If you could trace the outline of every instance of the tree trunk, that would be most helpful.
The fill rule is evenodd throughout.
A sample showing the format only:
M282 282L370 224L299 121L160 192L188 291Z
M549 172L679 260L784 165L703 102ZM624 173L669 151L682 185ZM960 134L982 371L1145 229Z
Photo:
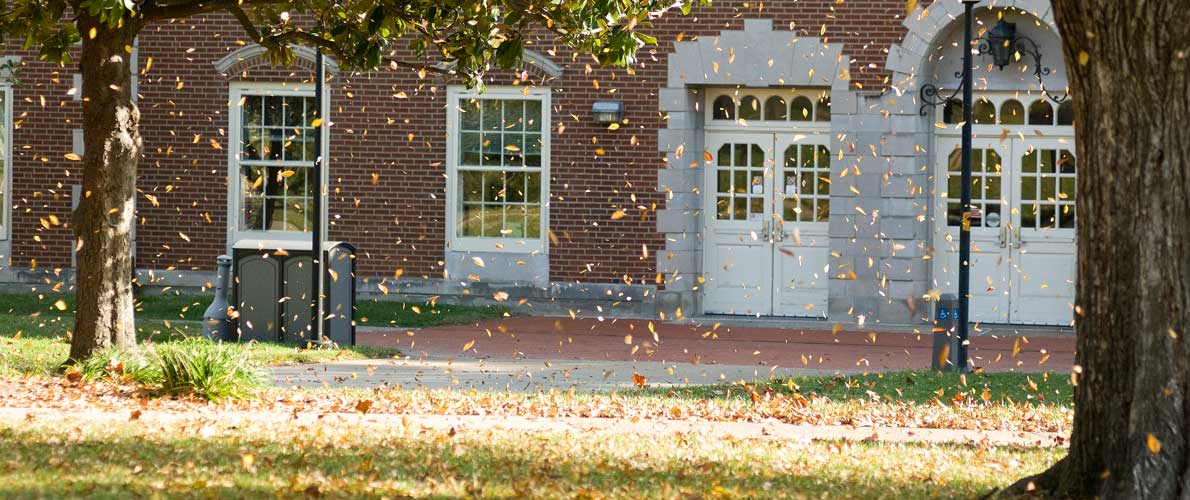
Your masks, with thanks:
M1007 492L1018 493L1035 488L1057 497L1144 498L1165 499L1190 498L1190 412L1186 402L1190 383L1190 357L1184 340L1190 329L1190 122L1190 0L1053 0L1055 18L1061 32L1074 100L1079 173L1077 189L1078 270L1076 324L1078 347L1074 426L1068 456L1041 475L1018 482Z
M108 27L95 18L82 13L77 22L83 37L80 67L83 78L83 120L85 153L83 161L83 192L74 216L77 252L77 313L71 344L70 361L80 361L109 346L130 350L136 347L132 285L131 233L134 215L136 168L143 144L138 130L139 112L131 97L131 49L138 26L127 18L121 27Z

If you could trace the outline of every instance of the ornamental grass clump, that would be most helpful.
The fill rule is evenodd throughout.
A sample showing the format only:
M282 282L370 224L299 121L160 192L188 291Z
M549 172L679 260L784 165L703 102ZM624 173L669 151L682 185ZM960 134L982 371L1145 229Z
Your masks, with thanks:
M242 351L228 346L198 339L157 346L152 355L160 373L160 390L167 394L191 394L216 402L225 399L238 399L250 397L255 389L265 385L267 378L264 372Z
M124 382L130 382L142 385L147 385L160 383L161 377L160 367L144 355L130 353L116 348L108 348L79 363L75 368L84 380L108 380L119 383Z

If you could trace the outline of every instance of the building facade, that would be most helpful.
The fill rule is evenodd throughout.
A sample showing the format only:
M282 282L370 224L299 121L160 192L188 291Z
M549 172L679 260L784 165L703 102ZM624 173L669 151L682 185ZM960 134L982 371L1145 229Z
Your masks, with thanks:
M900 0L804 1L722 2L656 22L657 46L644 49L632 69L607 69L544 38L530 45L521 70L492 72L482 94L445 75L394 67L372 72L348 72L329 61L324 110L329 127L313 125L313 52L302 49L293 68L272 67L230 16L208 15L152 26L141 34L133 55L145 153L139 167L135 250L139 284L159 288L209 288L216 256L247 245L266 253L290 240L309 240L314 133L324 133L329 238L357 246L357 290L364 295L463 302L500 302L531 313L675 318L714 314L818 318L846 324L914 325L928 321L931 299L957 288L958 115L951 106L923 107L918 90L927 83L954 90L961 59L962 5L958 0L923 2L910 14ZM976 58L972 317L983 322L1064 325L1072 321L1076 163L1070 107L1044 98L1027 57L1002 69ZM71 287L74 241L69 224L81 172L81 83L75 69L38 62L34 54L9 50L21 70L1 91L5 128L0 280L10 288ZM1040 46L1048 90L1066 87L1060 40L1046 0L991 0L977 7L978 32L1005 18ZM604 106L623 109L618 121L606 123L592 110Z

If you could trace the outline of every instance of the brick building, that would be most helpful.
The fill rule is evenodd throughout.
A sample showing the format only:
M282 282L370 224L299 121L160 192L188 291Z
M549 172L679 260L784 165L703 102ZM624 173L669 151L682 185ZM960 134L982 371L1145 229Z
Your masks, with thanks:
M915 324L928 314L928 297L957 288L957 122L947 109L922 108L918 89L929 82L953 90L961 56L960 1L924 2L906 16L904 0L723 2L659 21L652 31L660 43L643 51L632 70L606 69L545 39L530 46L522 70L489 74L487 93L477 94L445 76L402 68L355 74L327 64L329 239L349 241L359 248L358 293L451 301L491 301L506 291L510 303L529 311L638 316L720 314L815 317L846 323ZM137 41L135 80L146 152L139 168L135 249L140 284L191 289L212 282L215 257L239 243L267 252L287 240L308 241L309 168L312 164L313 51L300 49L294 67L272 68L230 16L206 15L149 27ZM974 267L973 318L990 322L1068 324L1072 314L1074 263L1074 143L1068 103L1058 107L1041 96L1027 57L1000 70L980 56L976 71ZM79 81L74 68L45 64L29 53L7 52L20 63L19 84L2 87L5 123L0 280L10 287L70 285L74 244L68 216L78 192L81 148ZM1003 17L1040 45L1050 90L1066 86L1060 46L1047 0L986 1L977 11L980 31ZM597 119L594 106L622 107L622 118L613 125Z

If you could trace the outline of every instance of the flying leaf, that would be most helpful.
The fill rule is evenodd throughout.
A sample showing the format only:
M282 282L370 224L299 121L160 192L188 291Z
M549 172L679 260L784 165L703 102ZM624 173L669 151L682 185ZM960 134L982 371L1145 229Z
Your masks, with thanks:
M1160 441L1151 432L1147 436L1147 447L1151 453L1156 454L1160 452L1162 445Z
M624 218L626 214L623 210L616 210L611 216L612 221L613 220L618 220Z

